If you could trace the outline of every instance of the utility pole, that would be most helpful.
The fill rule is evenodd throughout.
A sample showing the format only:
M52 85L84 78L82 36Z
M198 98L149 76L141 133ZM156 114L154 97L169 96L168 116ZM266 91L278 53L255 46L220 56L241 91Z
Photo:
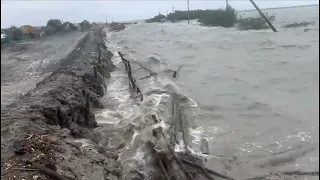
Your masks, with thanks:
M255 3L253 0L250 0L250 1L259 13L261 16L266 22L271 29L275 32L277 32L277 31L274 26L273 26L269 20L263 13Z
M187 4L188 14L188 25L190 22L190 18L189 5L189 0L187 0Z
M229 7L228 3L228 0L226 0L226 10L228 10L228 5Z

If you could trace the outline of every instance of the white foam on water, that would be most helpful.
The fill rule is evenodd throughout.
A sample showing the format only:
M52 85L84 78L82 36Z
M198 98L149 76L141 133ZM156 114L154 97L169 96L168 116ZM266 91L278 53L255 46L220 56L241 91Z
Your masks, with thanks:
M179 144L175 144L175 146L174 151L178 153L181 152L185 152L185 146L183 141L181 140L180 139ZM193 155L197 157L206 157L210 156L206 154L203 154L199 151L195 151L197 150L190 148L188 145L187 147L188 151Z
M100 124L117 124L124 120L130 121L135 115L135 104L130 94L128 84L128 80L127 75L125 71L121 69L117 69L111 73L111 78L106 80L107 88L107 92L101 101L105 101L106 105L105 109L96 113L97 121ZM117 51L120 47L113 43L106 43L108 48L112 51L114 55L112 58L113 63L118 67L121 66L121 59L118 54Z
M75 139L74 142L81 143L82 144L81 147L87 147L92 146L92 145L88 139L82 139L84 138L80 139Z
M108 81L108 88L106 96L107 100L116 101L117 107L111 111L107 109L99 114L102 118L104 122L113 123L130 123L139 129L135 129L133 134L126 146L120 154L119 158L124 167L131 169L137 167L137 165L145 165L146 159L143 146L147 140L151 140L150 134L152 129L161 127L165 133L169 127L166 123L168 119L167 115L170 107L170 92L175 92L179 94L183 94L176 84L168 77L159 75L155 77L151 77L147 79L140 81L141 85L141 90L144 95L143 101L139 102L139 106L136 106L129 93L128 78L124 68L120 70L117 70L111 73L111 77ZM203 133L202 127L198 127L196 128L189 128L189 130L194 139L193 143L198 145L201 141ZM115 44L108 42L108 48L114 52L113 61L119 68L122 64L121 59L118 55L117 50L122 49ZM189 97L186 97L188 106L192 108L198 107L197 103ZM184 151L184 144L182 141L175 146L175 151L180 152ZM204 157L207 156L198 151L195 150L190 147L188 147L190 153L195 155ZM150 123L151 118L147 116L153 114L155 114L160 121L156 124ZM115 117L114 114L116 112L122 115L121 117ZM128 56L135 61L137 61L129 52ZM157 91L157 93L152 93L153 91Z
M145 157L144 152L140 146L136 151L134 155L125 159L121 159L121 164L127 164L131 167L137 167L139 165L144 165L146 162L147 161L143 158Z
M111 74L112 76L108 81L108 89L106 94L103 98L107 101L111 101L112 105L110 106L115 106L112 104L116 104L116 107L112 107L110 110L106 105L106 109L96 114L97 117L102 117L98 119L97 118L98 123L111 123L113 124L118 123L123 119L127 119L132 117L134 113L133 106L133 102L129 93L127 85L127 80L124 76L124 73L120 71L116 71ZM118 116L114 116L118 114L121 114Z
M134 144L136 136L140 134L136 131L135 131L132 137L132 141L130 143L131 145Z
M194 140L192 140L192 143L196 144L200 144L201 140L201 139L203 136L203 130L201 126L197 127L196 129L190 128L189 127L189 131L190 135L194 137Z

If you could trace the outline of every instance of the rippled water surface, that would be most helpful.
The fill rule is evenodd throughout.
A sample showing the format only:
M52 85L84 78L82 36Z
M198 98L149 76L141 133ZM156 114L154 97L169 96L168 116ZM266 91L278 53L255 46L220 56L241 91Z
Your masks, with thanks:
M110 40L118 45L126 56L146 64L153 69L160 69L169 74L182 65L178 78L174 80L182 92L197 102L199 109L195 118L200 130L209 137L210 154L208 158L208 165L239 177L245 174L252 174L279 169L319 170L319 120L319 25L318 6L310 7L274 10L268 13L277 15L275 25L279 32L274 34L271 30L253 31L239 31L235 29L201 27L195 21L189 25L185 23L141 24L133 25L121 32L111 35ZM281 27L285 24L302 21L311 21L315 24L305 27L291 28L286 29ZM245 12L246 15L254 16L257 12Z

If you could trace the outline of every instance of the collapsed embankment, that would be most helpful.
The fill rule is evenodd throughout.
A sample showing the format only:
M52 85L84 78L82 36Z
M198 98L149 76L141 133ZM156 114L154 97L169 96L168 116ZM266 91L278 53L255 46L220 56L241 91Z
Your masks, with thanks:
M144 166L133 169L123 169L122 166L126 164L120 157L125 149L121 144L115 149L100 145L101 134L94 129L99 129L92 110L96 108L103 108L99 100L106 92L107 86L104 79L110 78L110 73L115 67L111 61L112 53L106 48L104 40L105 31L102 26L100 29L93 30L79 43L77 48L67 57L60 61L61 68L55 71L49 76L37 84L36 88L29 92L16 102L2 110L1 146L2 152L2 179L35 179L39 177L43 179L114 179L199 179L212 178L201 165L201 160L191 154L175 153L175 146L186 136L187 126L183 125L179 106L182 101L178 96L172 95L172 118L165 121L172 121L172 126L169 130L156 125L162 123L160 118L149 112L144 119L150 121L143 125L153 135L141 143L145 161ZM138 102L144 100L142 92L132 74L130 63L122 56L128 75L130 89ZM73 138L84 138L90 141L91 146L85 146ZM189 161L198 161L198 164L193 163ZM150 76L156 75L150 71ZM184 141L186 149L188 142ZM219 174L212 171L215 175Z
M140 171L140 179L151 179L164 180L173 179L185 180L199 179L197 180L218 178L225 179L232 179L232 178L222 174L206 168L203 163L205 160L204 156L200 156L192 152L192 139L189 131L191 121L187 115L191 110L188 98L178 92L173 88L160 86L151 83L160 79L161 75L153 71L137 61L133 60L131 61L127 60L121 52L118 52L124 66L129 82L129 89L133 98L140 103L141 111L139 121L132 122L136 133L133 136L133 144L136 140L135 146L140 146L137 151L142 149L142 157L136 159L138 166L127 163L121 164L125 167L126 174L133 171ZM202 154L208 153L208 142L202 138ZM137 134L139 134L141 141L137 141Z
M107 88L104 78L109 78L111 72L115 67L111 61L112 53L105 47L104 37L106 33L104 27L97 27L81 40L77 48L68 56L60 61L61 68L55 71L49 76L37 84L36 88L29 92L16 102L2 109L1 116L1 162L2 166L1 175L2 179L38 179L36 178L47 179L51 178L58 179L118 179L121 175L121 169L119 163L116 162L117 155L107 151L91 147L83 147L73 141L75 137L85 137L90 138L94 136L90 129L97 127L97 123L91 109L102 107L98 99L103 96Z
M56 179L139 179L143 178L160 179L188 179L202 177L197 169L193 169L182 164L173 149L176 141L166 144L167 132L163 132L161 127L152 129L155 142L164 147L159 153L155 148L155 143L151 141L144 143L145 156L151 160L148 164L152 169L146 167L144 175L134 172L124 172L119 161L119 155L116 150L103 147L99 145L99 133L94 130L98 125L92 110L96 108L102 108L99 98L106 93L107 86L104 79L110 77L110 73L115 67L111 61L112 53L106 49L104 40L105 30L101 27L88 33L79 43L76 49L58 63L61 68L55 71L41 82L37 83L36 87L10 106L5 107L2 111L1 147L2 179L47 179L51 178ZM144 98L132 77L130 64L128 61L126 65L131 90L139 95L141 102ZM88 138L93 146L84 146L73 138ZM151 116L155 124L160 121L156 116ZM175 132L168 136L173 137ZM174 158L170 158L173 154Z

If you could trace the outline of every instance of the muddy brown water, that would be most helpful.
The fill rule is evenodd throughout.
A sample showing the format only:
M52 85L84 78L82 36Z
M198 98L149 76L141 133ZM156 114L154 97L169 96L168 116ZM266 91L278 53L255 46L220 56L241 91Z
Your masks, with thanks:
M195 148L200 141L199 136L206 136L209 140L210 153L207 157L207 166L241 179L255 176L259 176L273 172L299 170L308 171L319 170L319 70L319 27L318 6L310 7L270 10L268 14L276 14L275 26L280 31L274 34L271 30L251 31L240 31L233 29L200 27L195 21L188 25L184 22L174 24L170 23L156 24L140 24L129 26L125 31L109 34L110 45L114 52L121 50L129 59L139 61L154 70L168 76L182 64L181 70L177 79L160 78L153 82L149 81L140 83L144 89L157 89L159 83L166 81L177 86L180 92L186 95L197 104L194 119L196 125L192 127L191 133L194 137L193 142ZM98 114L98 122L119 124L124 118L128 122L135 122L133 117L139 116L135 110L133 102L125 105L120 104L130 101L126 87L128 82L124 78L123 67L119 64L120 69L115 72L109 83L108 90L110 96L115 95L118 103L121 107L117 112L103 111ZM310 21L315 23L306 27L288 28L282 28L283 25L303 21ZM124 152L123 158L127 160L138 159L137 148L128 152ZM243 12L249 16L256 16L256 12ZM158 99L165 99L165 95L157 95ZM115 57L114 62L119 63L119 57ZM161 100L154 103L161 107ZM299 177L308 179L319 177ZM136 133L134 137L140 134Z

